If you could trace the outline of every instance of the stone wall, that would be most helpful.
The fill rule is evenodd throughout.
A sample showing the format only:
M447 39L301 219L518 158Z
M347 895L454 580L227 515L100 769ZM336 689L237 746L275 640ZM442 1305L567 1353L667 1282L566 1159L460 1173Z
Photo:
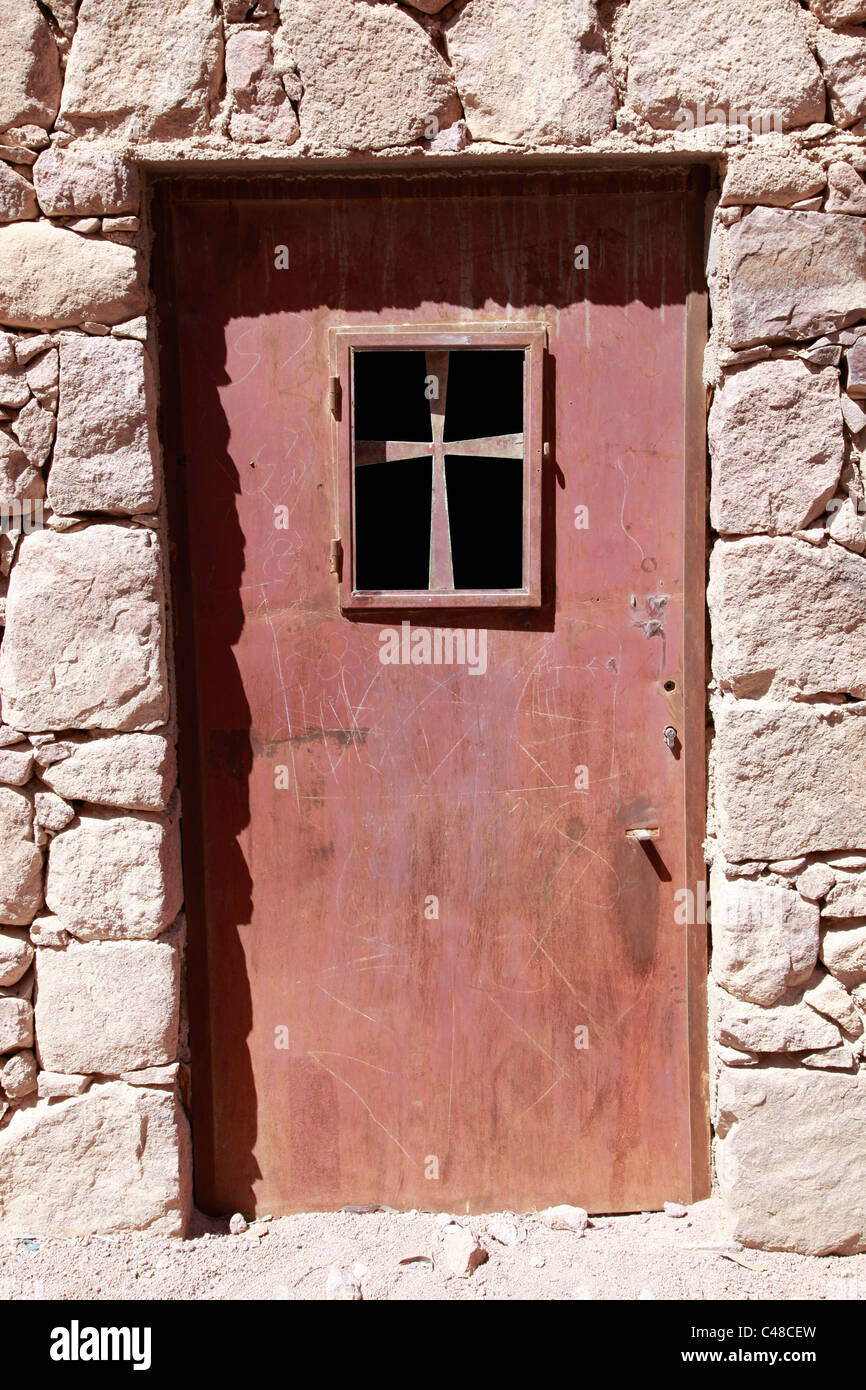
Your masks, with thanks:
M147 182L159 168L264 172L337 159L437 164L563 154L585 164L706 161L719 171L707 265L714 320L706 364L712 468L710 600L715 724L708 845L715 922L711 1020L718 1184L744 1242L813 1251L866 1249L866 800L862 760L866 747L866 541L861 463L866 424L866 0L415 0L221 0L0 0L0 496L9 512L0 541L5 631L0 658L0 836L0 1229L181 1231L190 1203L184 1040L177 1013L184 941L171 683L166 661L165 550L149 292Z

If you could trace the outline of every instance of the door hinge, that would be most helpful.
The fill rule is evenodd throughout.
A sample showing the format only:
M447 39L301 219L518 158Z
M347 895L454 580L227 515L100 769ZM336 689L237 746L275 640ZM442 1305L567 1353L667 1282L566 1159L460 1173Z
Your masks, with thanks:
M340 538L331 539L330 548L330 554L329 573L336 575L340 581L342 577L343 550Z
M339 377L334 376L329 379L329 389L328 398L330 411L332 415L336 420L340 420L341 410L341 386Z

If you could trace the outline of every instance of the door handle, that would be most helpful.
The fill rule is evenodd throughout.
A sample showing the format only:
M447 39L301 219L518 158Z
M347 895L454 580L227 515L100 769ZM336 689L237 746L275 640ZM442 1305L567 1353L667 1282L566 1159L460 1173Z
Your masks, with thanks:
M636 841L650 841L658 839L660 833L658 825L650 827L636 827L625 830L626 837Z

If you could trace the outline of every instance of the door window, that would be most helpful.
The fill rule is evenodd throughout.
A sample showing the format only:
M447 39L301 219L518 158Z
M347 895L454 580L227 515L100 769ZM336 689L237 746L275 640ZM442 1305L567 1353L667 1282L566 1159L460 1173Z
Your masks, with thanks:
M448 333L437 329L427 335L340 330L336 335L340 368L335 404L338 415L338 466L343 522L343 607L530 606L540 603L540 505L543 330L509 327L496 331Z

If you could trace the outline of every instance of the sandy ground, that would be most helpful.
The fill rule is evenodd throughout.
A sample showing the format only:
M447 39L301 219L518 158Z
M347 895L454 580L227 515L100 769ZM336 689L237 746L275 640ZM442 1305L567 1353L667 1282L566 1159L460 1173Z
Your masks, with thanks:
M244 1234L230 1235L227 1223L197 1216L192 1237L184 1241L144 1235L26 1240L22 1236L0 1238L0 1299L48 1299L323 1300L329 1273L334 1264L354 1274L365 1300L654 1299L866 1299L866 1255L822 1258L744 1249L730 1239L719 1204L709 1201L694 1205L683 1219L658 1213L593 1219L584 1235L547 1229L537 1215L464 1218L490 1257L469 1276L451 1275L443 1265L442 1219L428 1213L304 1214L256 1223ZM501 1244L492 1231L511 1236L516 1226L519 1239L513 1244ZM418 1255L432 1257L434 1262L399 1263Z

